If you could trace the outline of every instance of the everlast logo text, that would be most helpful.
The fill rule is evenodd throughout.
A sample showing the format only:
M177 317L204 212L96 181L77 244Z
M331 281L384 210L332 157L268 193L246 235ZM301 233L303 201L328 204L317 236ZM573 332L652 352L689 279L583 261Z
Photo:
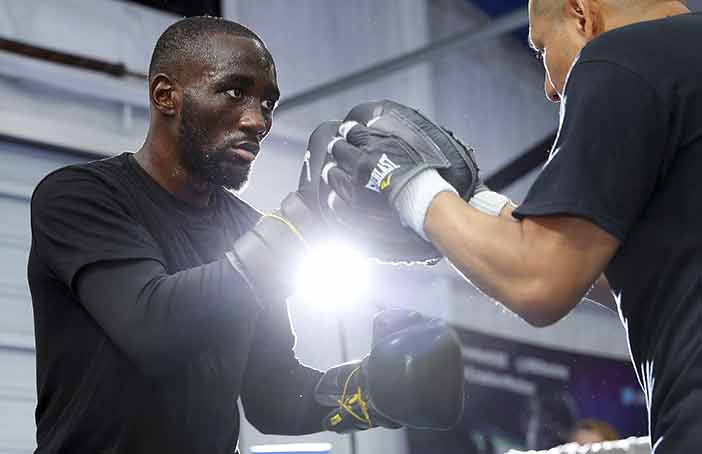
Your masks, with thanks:
M385 184L382 183L391 172L399 168L399 166L390 160L386 154L382 154L371 174L368 183L366 184L366 188L376 192L380 192L388 187L389 178Z

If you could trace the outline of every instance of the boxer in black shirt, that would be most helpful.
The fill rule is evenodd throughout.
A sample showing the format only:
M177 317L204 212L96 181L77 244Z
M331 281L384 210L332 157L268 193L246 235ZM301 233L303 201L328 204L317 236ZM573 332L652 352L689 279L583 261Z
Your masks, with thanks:
M31 207L32 243L27 271L34 309L37 358L37 453L208 453L233 453L236 449L239 431L238 397L249 421L261 432L294 435L329 430L344 432L380 426L395 428L405 425L436 428L456 423L462 410L462 366L458 342L448 329L415 313L379 315L374 324L373 350L363 361L346 363L323 373L299 363L293 352L295 339L285 305L297 261L316 232L325 230L313 210L309 209L303 184L283 201L278 212L262 215L229 191L243 187L261 143L271 128L273 110L279 97L274 60L258 36L239 24L211 17L184 19L167 28L156 45L149 70L150 126L145 143L138 152L60 169L46 177L34 191ZM428 371L453 369L455 379L441 381L442 387L418 389ZM314 151L316 156L327 156L325 148Z

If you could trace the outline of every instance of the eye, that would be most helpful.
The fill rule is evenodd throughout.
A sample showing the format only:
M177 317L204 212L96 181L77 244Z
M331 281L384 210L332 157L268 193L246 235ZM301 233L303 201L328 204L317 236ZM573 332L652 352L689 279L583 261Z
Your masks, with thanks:
M235 88L230 90L226 91L226 94L232 98L236 100L237 100L241 99L244 95L243 89L239 88Z
M276 106L276 102L271 99L264 99L261 104L264 109L270 112L274 110Z

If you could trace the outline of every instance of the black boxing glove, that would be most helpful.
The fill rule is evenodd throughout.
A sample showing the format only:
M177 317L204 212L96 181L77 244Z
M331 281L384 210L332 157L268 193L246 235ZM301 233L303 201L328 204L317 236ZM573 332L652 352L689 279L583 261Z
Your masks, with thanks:
M320 214L318 198L318 187L310 177L309 162L320 163L326 159L326 149L309 146L301 172L297 191L288 194L283 200L278 210L264 215L254 228L240 237L226 256L231 264L244 277L262 305L272 299L280 299L289 296L294 292L296 275L294 271L299 265L308 251L309 244L321 240L326 237L328 229ZM319 130L328 135L337 129L338 123L330 123Z
M440 320L427 318L415 312L401 309L394 309L379 313L373 321L373 339L371 353L362 360L339 365L326 371L316 387L315 397L318 403L332 408L321 424L327 430L342 433L375 427L398 428L402 426L417 429L449 430L460 420L463 411L464 395L463 363L459 342L455 333Z

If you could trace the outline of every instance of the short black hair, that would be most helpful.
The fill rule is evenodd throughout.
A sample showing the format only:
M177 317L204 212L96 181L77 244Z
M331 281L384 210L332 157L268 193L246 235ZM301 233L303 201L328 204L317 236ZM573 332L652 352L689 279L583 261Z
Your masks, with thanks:
M211 54L209 43L209 38L219 33L250 38L256 40L266 49L265 44L258 35L246 27L236 22L217 17L207 16L196 16L182 19L169 26L161 35L157 41L151 59L149 67L149 79L159 73L163 73L176 76L179 69L187 65L194 60L208 58ZM268 52L271 63L272 58Z

